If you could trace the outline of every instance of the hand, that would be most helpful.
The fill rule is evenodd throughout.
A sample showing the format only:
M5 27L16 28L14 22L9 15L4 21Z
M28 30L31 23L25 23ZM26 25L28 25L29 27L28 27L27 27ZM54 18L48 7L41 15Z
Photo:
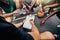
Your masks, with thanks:
M29 5L29 10L31 10L31 7Z
M30 22L33 26L34 24L34 22L31 18Z
M24 0L19 0L21 4L22 2L23 4Z
M21 21L23 22L24 25L25 20Z
M46 22L45 18L44 20L42 20L40 24L44 24Z
M18 9L13 12L14 14L18 14L19 9L18 11Z
M57 11L57 8L53 8L53 11Z
M26 10L26 13L29 14L30 14L30 10Z
M26 7L23 3L23 8L27 8Z
M48 6L44 6L43 9L45 10L47 7Z

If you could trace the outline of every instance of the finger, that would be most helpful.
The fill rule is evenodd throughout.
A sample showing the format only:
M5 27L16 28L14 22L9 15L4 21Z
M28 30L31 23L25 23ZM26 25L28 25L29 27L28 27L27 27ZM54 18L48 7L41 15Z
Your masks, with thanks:
M40 25L44 24L43 20L42 22L41 20Z

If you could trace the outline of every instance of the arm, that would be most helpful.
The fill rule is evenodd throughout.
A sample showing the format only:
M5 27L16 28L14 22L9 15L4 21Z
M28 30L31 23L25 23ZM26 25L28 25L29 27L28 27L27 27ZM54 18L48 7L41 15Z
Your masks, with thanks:
M16 28L18 28L22 26L24 24L25 20L24 20L21 22L16 24L12 24L16 26Z
M31 6L29 7L30 11L31 9L35 4L35 1L34 0L31 2Z
M32 32L40 33L39 32L39 31L35 24L33 20L30 20L30 22L32 26Z
M22 26L23 22L19 22L21 23L13 24L13 26L14 24L16 28L18 28Z
M18 13L18 10L15 10L14 12L6 14L0 15L3 17L5 17L3 18L9 17L13 15Z
M10 13L8 14L0 15L5 18L8 17L12 16L14 13Z
M44 6L44 9L57 6L60 4L56 3L54 4Z
M42 0L40 0L39 11L42 12L43 12L42 4Z
M57 11L55 11L51 13L44 19L46 20L55 14Z
M26 7L25 10L26 8L26 13L29 14L30 13L30 9L29 11Z
M35 40L40 40L40 35L39 31L34 22L34 21L31 20L30 22L32 25L32 31L27 33L30 34L34 39Z
M39 31L34 22L31 22L32 26L32 32L34 32L38 33Z
M26 7L24 7L26 11L26 13L30 13L30 11L28 6L24 1L23 5Z
M20 1L18 0L15 1L16 7L17 9L20 8Z
M49 18L54 15L57 11L53 11L55 12L50 13L47 17L42 20L41 24L44 24L48 18Z

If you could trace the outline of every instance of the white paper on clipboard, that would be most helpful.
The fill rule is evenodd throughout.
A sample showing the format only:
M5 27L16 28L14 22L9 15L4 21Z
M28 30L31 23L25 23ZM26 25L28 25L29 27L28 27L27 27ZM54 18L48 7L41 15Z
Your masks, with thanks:
M24 28L28 29L32 29L32 24L31 26L30 20L33 19L34 21L35 17L36 16L30 15L28 15L25 20L23 27Z

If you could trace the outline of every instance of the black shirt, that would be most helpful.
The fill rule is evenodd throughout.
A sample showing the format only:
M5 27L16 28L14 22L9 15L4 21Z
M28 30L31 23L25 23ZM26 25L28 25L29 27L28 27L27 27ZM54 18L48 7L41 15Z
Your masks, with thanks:
M25 33L24 32L17 29L13 24L9 23L4 20L3 21L3 17L0 17L0 40L33 40L33 39L29 34ZM21 28L21 30L22 30L22 29Z

